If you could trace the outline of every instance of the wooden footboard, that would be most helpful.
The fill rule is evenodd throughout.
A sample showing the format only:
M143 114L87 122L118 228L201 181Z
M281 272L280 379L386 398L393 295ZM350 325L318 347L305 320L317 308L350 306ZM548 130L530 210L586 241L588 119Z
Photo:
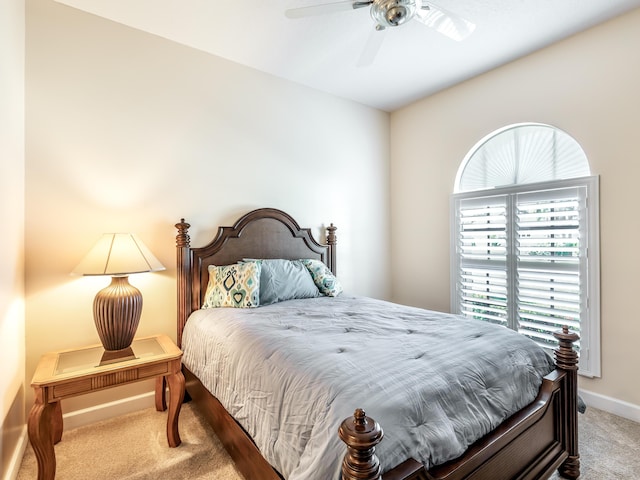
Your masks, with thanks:
M580 473L577 426L577 369L578 357L572 345L579 338L565 327L555 334L560 343L555 352L557 369L545 377L537 398L527 407L518 412L489 434L476 442L459 458L427 470L417 461L410 459L383 475L385 480L506 480L510 479L529 480L548 478L557 468L564 478L577 479ZM381 478L375 467L379 463L375 453L375 446L367 440L374 437L382 439L382 431L376 432L362 425L378 425L375 420L364 417L363 411L358 409L352 418L345 419L341 431L348 425L351 434L340 436L347 445L347 453L343 462L342 475L343 480L377 480ZM359 424L361 435L357 434Z
M422 478L432 480L475 479L537 479L548 478L568 456L564 448L563 431L561 426L562 398L562 384L567 377L555 371L544 382L539 396L531 405L514 416L487 437L478 441L459 459L430 469ZM393 474L387 474L384 480L391 480L395 478Z
M566 378L564 374L554 371L544 381L540 394L532 404L501 425L499 428L470 447L465 454L457 459L435 467L427 471L419 462L410 459L383 475L385 480L405 480L409 479L430 480L487 479L537 479L548 478L568 456L564 448L563 431L560 420L562 408L562 385ZM372 459L363 452L360 457L358 473L347 467L352 472L346 472L343 465L343 480L378 480L379 476L360 476Z

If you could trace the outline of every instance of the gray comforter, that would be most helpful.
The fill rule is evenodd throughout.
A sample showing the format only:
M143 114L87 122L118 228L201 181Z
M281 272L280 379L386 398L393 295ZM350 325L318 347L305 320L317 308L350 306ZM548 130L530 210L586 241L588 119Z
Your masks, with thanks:
M220 401L251 435L265 458L288 480L319 480L338 479L345 447L336 434L340 423L359 407L383 426L385 436L376 450L385 471L411 456L429 467L457 457L470 445L536 397L543 377L554 368L547 354L526 338L505 328L457 316L399 305L369 298L344 295L336 298L324 297L283 302L254 309L211 309L194 312L187 322L183 336L184 363Z

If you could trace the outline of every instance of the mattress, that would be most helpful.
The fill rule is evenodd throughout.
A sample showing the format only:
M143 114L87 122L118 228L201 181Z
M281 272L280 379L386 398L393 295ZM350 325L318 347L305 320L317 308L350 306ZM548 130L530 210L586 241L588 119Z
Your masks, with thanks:
M337 298L325 297L287 301L257 308L218 308L195 311L189 318L183 333L183 362L252 437L264 457L288 480L323 480L340 478L340 467L346 448L337 435L337 430L342 421L360 408L382 425L385 436L376 451L384 471L411 457L430 467L458 457L475 441L494 429L507 418L533 401L538 392L544 376L554 369L553 362L546 353L527 338L503 327L459 316L405 306L370 298L342 294Z

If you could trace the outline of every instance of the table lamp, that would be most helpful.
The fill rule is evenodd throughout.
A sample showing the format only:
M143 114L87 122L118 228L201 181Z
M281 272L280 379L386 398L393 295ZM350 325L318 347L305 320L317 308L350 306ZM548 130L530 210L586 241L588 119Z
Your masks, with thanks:
M165 268L141 241L135 235L128 233L108 233L103 235L71 273L89 276L102 275L112 275L111 284L97 293L93 303L93 312L96 328L105 351L102 357L101 365L135 358L131 345L139 323L142 309L142 293L129 283L127 276L131 274L164 270Z

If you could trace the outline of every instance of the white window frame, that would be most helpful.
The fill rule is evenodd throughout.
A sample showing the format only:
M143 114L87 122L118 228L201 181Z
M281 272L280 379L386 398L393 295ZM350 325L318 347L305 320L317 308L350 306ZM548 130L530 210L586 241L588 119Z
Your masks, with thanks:
M581 312L580 317L580 348L579 373L584 376L593 377L601 377L600 346L600 277L599 214L599 176L585 177L495 188L453 194L451 198L451 279L451 312L461 314L461 250L459 240L460 225L459 204L464 200L503 196L513 199L516 195L540 192L544 196L557 189L577 188L584 192L584 203L581 207L585 215L580 219L581 248L579 259L581 284L580 291ZM506 279L507 299L508 327L517 330L519 322L517 303L518 280L516 275L517 241L514 236L515 220L512 208L508 208L507 212Z

